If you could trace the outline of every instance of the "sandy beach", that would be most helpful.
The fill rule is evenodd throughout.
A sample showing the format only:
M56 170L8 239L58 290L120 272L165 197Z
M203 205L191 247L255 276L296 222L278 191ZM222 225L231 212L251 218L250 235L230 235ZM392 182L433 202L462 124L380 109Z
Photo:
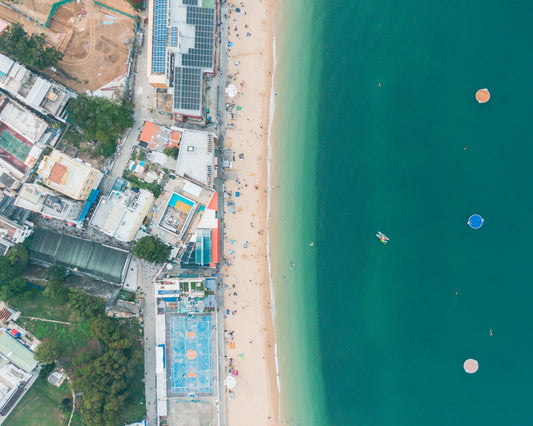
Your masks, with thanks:
M225 207L225 258L228 263L224 268L225 284L225 304L227 311L225 322L227 367L238 371L237 382L231 395L226 390L227 408L227 421L229 425L278 425L279 403L275 357L275 335L270 307L271 299L269 281L267 251L267 210L268 184L267 165L269 110L273 61L272 54L272 4L261 0L248 0L244 2L230 2L231 10L227 17L229 24L228 40L233 45L229 48L228 73L233 76L233 83L240 88L240 93L228 102L234 102L238 107L235 128L227 130L225 147L234 153L233 172L225 183L225 189L233 195L225 201L234 202L235 206Z

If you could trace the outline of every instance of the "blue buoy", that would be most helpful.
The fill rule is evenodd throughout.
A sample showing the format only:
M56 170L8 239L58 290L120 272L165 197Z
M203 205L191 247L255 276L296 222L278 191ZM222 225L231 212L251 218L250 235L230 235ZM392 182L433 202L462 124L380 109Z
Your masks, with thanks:
M484 222L484 220L481 216L477 214L474 214L470 216L467 223L473 229L477 229L481 228Z

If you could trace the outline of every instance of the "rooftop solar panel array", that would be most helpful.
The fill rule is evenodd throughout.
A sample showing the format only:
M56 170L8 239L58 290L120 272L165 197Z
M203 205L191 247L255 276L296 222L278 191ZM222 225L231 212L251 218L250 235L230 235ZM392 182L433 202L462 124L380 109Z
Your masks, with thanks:
M187 6L186 23L195 26L195 47L186 54L182 55L182 65L186 67L205 68L212 68L214 59L215 23L215 9L209 8L203 8L191 6Z
M152 63L152 72L157 73L165 73L166 42L167 36L167 0L155 0L154 5L154 30L152 56L153 54Z
M170 43L171 47L177 47L178 43L178 27L171 27L170 34Z
M197 68L175 67L174 94L174 109L179 110L187 110L198 111L201 109L202 87L202 70Z
M198 6L198 0L183 0L183 4L185 5Z

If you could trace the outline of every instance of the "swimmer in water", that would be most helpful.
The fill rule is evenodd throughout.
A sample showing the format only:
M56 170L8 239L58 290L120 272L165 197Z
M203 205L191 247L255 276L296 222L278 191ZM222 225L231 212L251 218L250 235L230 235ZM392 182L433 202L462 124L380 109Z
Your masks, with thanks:
M493 332L491 328L490 330L489 333L490 331L490 336L493 336Z
M381 83L378 83L378 85L381 89L382 86Z

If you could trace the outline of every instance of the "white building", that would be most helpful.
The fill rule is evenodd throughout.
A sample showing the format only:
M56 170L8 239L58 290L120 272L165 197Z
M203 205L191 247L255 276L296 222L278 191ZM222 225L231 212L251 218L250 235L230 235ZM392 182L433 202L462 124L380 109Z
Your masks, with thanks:
M183 132L177 162L176 172L178 175L200 184L209 188L213 188L215 174L214 159L215 139L213 133L192 130L180 129Z
M106 197L102 197L91 219L91 225L101 230L105 233L122 241L128 242L133 240L144 219L148 215L154 200L154 196L150 191L142 189L136 192L130 190L125 192L113 191Z
M15 205L34 212L40 213L44 216L69 222L75 222L79 219L85 205L85 202L72 200L57 193L52 190L37 184L24 184L19 192L15 201Z

